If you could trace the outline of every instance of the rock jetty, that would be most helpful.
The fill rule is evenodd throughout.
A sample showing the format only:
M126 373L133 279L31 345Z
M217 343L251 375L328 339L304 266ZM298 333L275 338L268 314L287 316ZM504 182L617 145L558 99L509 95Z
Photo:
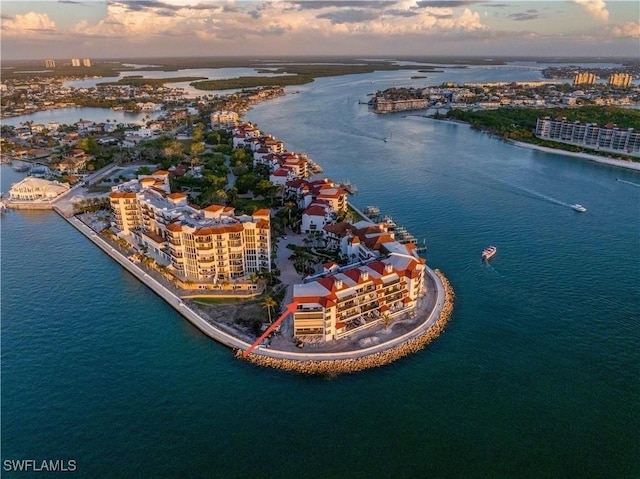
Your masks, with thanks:
M401 344L380 352L356 358L333 360L304 360L282 359L253 354L244 358L240 350L236 350L236 357L240 358L257 365L293 372L303 375L317 375L334 376L342 374L353 373L389 364L405 356L418 352L442 333L452 314L455 294L450 284L442 272L436 269L434 271L442 282L445 294L444 303L440 314L434 325L423 333Z

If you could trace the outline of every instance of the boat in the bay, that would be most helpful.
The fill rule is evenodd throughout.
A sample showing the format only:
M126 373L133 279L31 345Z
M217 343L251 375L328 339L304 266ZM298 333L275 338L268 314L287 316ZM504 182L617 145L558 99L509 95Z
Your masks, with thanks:
M497 252L497 247L492 245L488 247L482 251L482 259L486 261L487 260L491 259Z
M576 211L581 212L585 212L587 211L585 207L583 205L579 204L572 204L571 207L573 209Z

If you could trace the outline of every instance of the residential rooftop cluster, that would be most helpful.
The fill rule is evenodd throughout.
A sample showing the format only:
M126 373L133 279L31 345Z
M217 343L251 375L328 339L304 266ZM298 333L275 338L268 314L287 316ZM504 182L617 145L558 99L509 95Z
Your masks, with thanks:
M226 128L232 133L234 148L252 150L254 164L266 165L275 184L282 186L284 195L295 200L301 213L299 224L300 232L317 234L328 249L337 251L345 261L342 266L335 262L326 262L321 273L304 278L304 283L294 286L293 300L299 305L294 317L294 336L302 342L322 342L342 338L360 330L413 312L424 286L424 260L418 256L415 244L397 242L387 223L337 221L339 216L348 210L347 192L329 179L310 179L307 156L286 151L283 142L263 133L254 125L242 122L230 112L216 111L211 116L213 126ZM189 205L187 194L169 191L169 171L160 170L114 187L109 195L113 214L113 226L120 236L157 258L183 286L201 289L255 289L256 273L271 270L271 253L270 210L256 210L252 215L236 215L232 207L215 204L202 208Z
M63 82L79 78L67 78L69 79L35 77L22 79L6 79L0 84L2 111L1 117L6 118L23 115L49 109L74 107L79 106L98 106L135 111L142 111L144 103L150 102L159 104L170 102L180 101L184 99L184 89L162 86L100 85L90 88L65 86Z
M374 112L383 113L434 108L439 109L494 109L505 106L522 107L547 107L589 105L599 105L632 106L640 103L640 86L631 85L629 78L625 77L619 81L630 82L628 87L617 87L600 84L582 84L575 86L556 81L473 83L467 83L463 85L445 84L437 87L415 88L392 88L376 93L370 102Z

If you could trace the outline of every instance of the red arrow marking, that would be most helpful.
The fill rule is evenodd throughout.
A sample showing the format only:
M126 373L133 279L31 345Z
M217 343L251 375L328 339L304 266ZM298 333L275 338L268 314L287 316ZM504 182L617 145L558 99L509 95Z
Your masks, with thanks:
M287 317L290 313L293 314L297 308L297 302L293 302L288 304L285 310L278 319L276 319L266 331L245 351L243 353L243 357L248 356L262 341L266 337Z

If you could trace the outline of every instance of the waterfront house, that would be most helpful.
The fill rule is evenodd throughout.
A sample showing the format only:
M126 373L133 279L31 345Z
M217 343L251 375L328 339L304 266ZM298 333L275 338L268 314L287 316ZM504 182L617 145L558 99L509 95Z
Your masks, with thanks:
M66 183L60 183L56 181L51 181L39 178L28 177L10 187L9 194L10 201L51 201L70 190L70 185Z
M301 219L301 233L308 233L314 231L322 232L325 225L331 223L334 219L334 211L328 203L322 200L316 200L303 211Z
M292 181L296 176L293 170L289 168L285 167L281 167L272 172L268 179L275 185L286 185L287 181Z
M418 257L415 244L409 243L401 243L397 241L393 232L389 230L388 224L384 222L378 224L363 220L353 224L346 222L341 222L333 224L328 224L323 227L323 234L329 248L337 250L351 262L365 261L375 258L383 257L391 253L395 253Z

